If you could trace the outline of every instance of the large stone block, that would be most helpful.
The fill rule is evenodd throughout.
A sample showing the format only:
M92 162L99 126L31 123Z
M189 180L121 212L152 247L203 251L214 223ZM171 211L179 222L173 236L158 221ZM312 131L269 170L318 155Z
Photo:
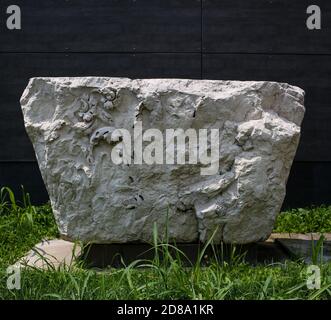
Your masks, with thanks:
M155 223L159 233L165 235L166 229L170 241L183 242L206 241L215 231L214 241L232 243L247 243L265 239L269 236L285 195L286 183L299 140L301 123L304 115L303 97L305 93L299 88L283 83L166 79L133 80L125 78L82 77L78 78L32 78L22 96L21 103L27 132L33 144L43 179L47 188L60 233L68 238L103 243L118 243L150 241ZM178 139L172 140L170 129L177 129Z

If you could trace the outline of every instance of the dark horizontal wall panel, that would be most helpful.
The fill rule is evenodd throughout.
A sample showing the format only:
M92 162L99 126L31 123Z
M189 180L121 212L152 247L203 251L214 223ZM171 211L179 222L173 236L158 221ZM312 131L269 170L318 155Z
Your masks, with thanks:
M331 132L330 128L331 120L331 100L330 96L331 88L331 56L325 55L275 55L253 54L205 54L203 57L203 78L208 79L241 80L265 80L285 82L298 86L306 91L305 102L306 112L302 128L302 135L300 145L297 153L296 160L305 161L331 161Z
M331 53L331 39L330 35L331 19L331 0L269 0L202 0L203 8L203 51L209 52L278 53ZM307 30L306 21L308 16L306 12L308 6L313 4L320 6L322 14L322 30Z
M321 162L317 163L309 162L295 162L292 167L289 179L287 185L287 194L284 202L283 209L292 208L305 207L313 205L331 205L331 193L330 189L331 173L331 162Z
M1 112L0 121L0 160L31 160L35 159L32 147L25 132L19 100L27 84L30 77L43 76L114 76L137 78L201 78L200 54L101 54L0 54L0 108Z
M0 51L5 52L75 52L79 51L90 52L121 52L125 51L134 52L199 52L201 48L201 7L200 0L87 0L74 1L66 0L14 0L1 1L0 9ZM9 31L6 27L6 7L13 4L19 5L22 13L22 30Z
M17 199L20 199L22 195L22 190L21 186L24 186L24 190L29 193L31 197L32 203L37 204L41 204L45 203L49 200L48 195L41 176L37 162L0 162L0 188L5 187L3 186L9 187L13 190Z

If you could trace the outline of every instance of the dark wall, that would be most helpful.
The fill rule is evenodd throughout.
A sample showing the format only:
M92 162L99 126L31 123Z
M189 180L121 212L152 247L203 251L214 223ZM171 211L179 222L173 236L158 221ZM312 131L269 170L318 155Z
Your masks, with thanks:
M35 158L32 146L25 133L19 99L30 77L39 76L121 76L145 78L168 77L204 79L245 80L272 80L285 82L302 87L306 92L306 114L302 130L302 138L288 183L285 207L305 206L312 204L331 204L331 194L329 186L331 179L331 80L331 1L327 0L113 0L82 0L78 1L62 0L16 1L2 0L0 7L0 186L6 185L18 192L21 184L30 192L34 202L39 203L48 200ZM322 30L309 31L306 27L306 8L312 4L320 5L322 12ZM6 27L6 7L12 4L19 5L22 11L22 29L10 31Z

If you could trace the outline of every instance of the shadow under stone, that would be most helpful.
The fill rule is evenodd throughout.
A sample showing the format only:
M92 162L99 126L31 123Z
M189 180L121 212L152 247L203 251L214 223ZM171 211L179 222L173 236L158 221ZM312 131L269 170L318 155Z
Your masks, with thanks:
M235 245L223 244L205 247L203 244L196 243L190 244L175 244L177 250L172 247L172 244L168 245L160 245L156 255L156 249L152 245L146 244L92 244L85 247L81 257L87 267L94 268L103 268L110 267L119 268L127 266L136 261L136 265L146 264L157 256L163 262L170 254L173 259L180 259L185 266L189 266L196 263L200 260L202 265L207 265L216 260L219 262L225 261L229 263L234 263L240 261L244 261L250 264L254 265L262 263L267 264L279 262L283 262L290 259L290 254L284 247L276 242L262 242L245 245Z

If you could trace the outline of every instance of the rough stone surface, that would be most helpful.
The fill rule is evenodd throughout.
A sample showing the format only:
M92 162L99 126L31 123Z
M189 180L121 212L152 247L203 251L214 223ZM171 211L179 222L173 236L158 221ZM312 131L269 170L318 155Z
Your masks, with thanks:
M271 232L285 195L286 183L299 140L301 123L304 115L304 92L298 87L272 82L253 82L163 79L133 80L125 78L84 77L80 78L32 78L22 96L21 103L27 132L33 144L43 179L47 188L58 226L62 235L69 238L102 243L119 243L148 241L152 239L153 227L156 223L160 236L167 228L170 241L183 242L206 241L217 230L214 237L215 242L246 243L267 239ZM125 128L131 132L137 121L142 121L144 131L149 128L164 130L168 128L220 129L219 171L212 175L201 175L201 163L180 165L114 164L109 157L118 142L111 138L110 131L119 128Z

